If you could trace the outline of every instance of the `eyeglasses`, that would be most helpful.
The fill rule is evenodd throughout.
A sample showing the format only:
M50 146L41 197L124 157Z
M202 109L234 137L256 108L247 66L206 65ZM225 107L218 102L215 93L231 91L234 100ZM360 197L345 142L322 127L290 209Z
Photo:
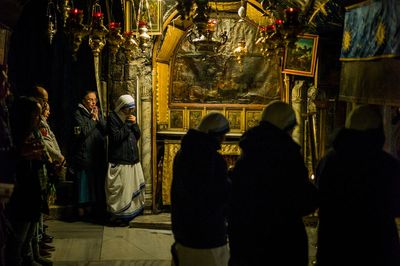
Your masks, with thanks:
M85 101L89 103L92 102L97 103L97 99L90 98L86 98Z

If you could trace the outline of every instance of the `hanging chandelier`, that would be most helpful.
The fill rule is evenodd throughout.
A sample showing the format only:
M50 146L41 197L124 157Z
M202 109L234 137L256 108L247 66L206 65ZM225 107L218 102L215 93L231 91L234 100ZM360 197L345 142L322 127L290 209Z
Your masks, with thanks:
M198 52L217 52L222 45L226 43L227 39L228 39L226 31L216 34L218 21L215 19L208 19L207 23L204 28L202 24L196 24L194 29L190 30L187 35L187 38L190 43L193 44Z
M245 34L246 33L242 32L242 36L239 40L236 46L232 51L233 55L238 63L241 67L240 69L242 72L243 68L243 61L245 57L248 53L248 50L246 45ZM240 18L238 21L239 25L240 25L244 24L246 15L246 0L242 0L241 2L241 6L238 10L238 14Z
M101 11L101 7L99 3L100 2L95 2L95 3L92 7L91 20L89 26L89 45L93 52L94 56L99 56L106 43L106 36L109 31L104 25L103 20L104 16L102 12Z
M80 46L82 42L84 37L88 34L88 30L87 26L83 24L83 10L81 10L76 8L70 10L66 19L65 29L67 34L70 36L72 49L72 54L74 58L75 59Z
M193 28L188 31L187 38L189 42L195 46L196 51L205 53L214 52L218 52L219 48L226 43L228 37L226 31L219 31L218 20L210 17L211 9L208 0L197 0L193 1L185 0L178 0L177 3L177 8L178 12L182 19L189 20L193 22Z
M89 44L95 57L99 56L106 43L108 43L110 53L113 57L122 47L128 60L133 60L139 47L143 52L151 46L151 38L148 33L151 22L148 0L140 0L137 10L133 0L126 0L124 8L125 12L125 16L129 16L129 19L125 17L124 30L123 35L121 32L122 30L121 23L113 21L110 22L107 28L104 24L104 17L99 0L96 0L92 6L88 25L83 24L84 16L84 12L80 9L71 7L68 0L64 0L64 12L63 16L65 23L65 31L70 37L72 45L72 54L75 59L80 46L84 38L87 36L89 37ZM132 30L134 25L137 31Z
M255 44L259 47L262 54L267 57L275 55L280 55L285 47L289 47L293 46L297 39L299 34L301 34L306 28L309 21L308 19L310 11L314 7L315 0L309 0L304 6L303 10L297 7L289 7L282 9L278 8L274 1L267 0L263 0L261 4L263 11L263 16L266 17L267 24L259 25L259 36L256 40Z

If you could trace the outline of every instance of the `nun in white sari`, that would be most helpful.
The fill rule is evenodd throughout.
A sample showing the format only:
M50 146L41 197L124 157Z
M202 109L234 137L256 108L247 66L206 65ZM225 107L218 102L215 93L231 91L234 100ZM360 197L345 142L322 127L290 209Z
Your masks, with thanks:
M109 159L107 176L106 181L106 197L108 210L111 215L111 221L117 224L125 224L144 211L144 188L145 182L141 165L139 159L139 154L137 142L140 137L140 130L134 115L135 106L135 102L132 96L128 95L121 95L117 101L115 110L109 114L107 126L109 134L108 160Z

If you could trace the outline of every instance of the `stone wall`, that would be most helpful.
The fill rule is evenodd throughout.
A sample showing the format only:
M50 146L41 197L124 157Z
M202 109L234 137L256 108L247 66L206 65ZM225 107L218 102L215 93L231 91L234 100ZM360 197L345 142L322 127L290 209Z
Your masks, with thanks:
M138 51L137 56L131 61L127 60L121 50L115 57L110 59L109 65L110 73L108 77L108 97L110 110L113 109L115 100L122 94L130 94L136 99L137 113L137 117L141 132L141 137L139 145L141 159L146 185L145 203L146 209L150 209L152 205L152 180L151 157L151 139L152 117L152 83L151 62L148 55L149 51L142 52Z

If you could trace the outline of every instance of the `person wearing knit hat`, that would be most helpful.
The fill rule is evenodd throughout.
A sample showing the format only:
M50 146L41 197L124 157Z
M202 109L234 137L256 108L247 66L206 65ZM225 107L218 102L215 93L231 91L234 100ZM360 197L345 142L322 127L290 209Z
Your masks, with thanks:
M135 107L135 102L132 96L127 94L120 96L116 102L114 111L110 113L107 124L109 135L109 151L108 149L109 159L106 181L106 198L108 210L111 216L111 221L112 225L121 226L125 226L135 217L143 212L144 208L144 190L145 182L141 164L139 160L139 152L137 144L140 137L140 130L134 113Z
M292 107L288 104L281 101L273 101L265 107L262 113L261 120L266 121L283 130L288 131L294 128L297 124L296 120L296 116L294 111Z
M201 121L197 128L199 131L210 134L224 134L228 132L229 132L230 128L229 127L229 122L226 118L225 116L220 113L216 112L212 112L208 114L207 114Z
M396 225L395 217L400 217L400 166L398 160L383 150L384 136L382 117L375 107L368 105L361 105L353 110L348 116L344 127L337 134L329 151L321 160L317 169L317 181L320 197L317 262L318 266L337 265L378 265L383 266L400 265L400 243Z
M188 130L187 134L182 138L181 147L174 159L173 168L173 177L171 189L171 213L172 229L175 241L171 249L173 260L173 265L208 266L227 266L229 257L227 242L226 216L228 203L229 185L227 171L227 165L222 155L218 152L225 135L229 130L229 122L221 113L212 112L203 118L197 128Z
M371 129L377 129L383 126L383 123L381 115L379 114L377 110L373 109L371 106L367 105L361 105L352 110L346 119L345 128L363 131Z
M228 221L229 227L229 241L231 256L230 265L285 265L308 266L308 248L307 237L302 217L311 213L317 208L317 193L316 189L309 179L308 171L304 164L299 145L294 142L289 134L296 124L295 114L288 104L278 101L274 101L265 107L259 124L245 132L239 142L241 154L234 167L231 175L232 187L230 214Z

